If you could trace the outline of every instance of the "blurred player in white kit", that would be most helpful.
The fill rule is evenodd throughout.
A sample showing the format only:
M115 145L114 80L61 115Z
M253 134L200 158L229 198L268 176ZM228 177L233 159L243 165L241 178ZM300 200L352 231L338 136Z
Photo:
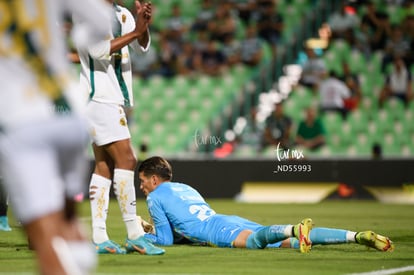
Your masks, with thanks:
M82 114L82 108L87 104L79 98L77 87L71 79L64 34L62 28L64 17L72 14L82 19L82 24L75 27L72 34L75 42L81 47L103 39L111 26L109 6L100 0L0 0L0 168L15 217L21 222L35 252L40 274L89 274L96 265L96 256L77 219L73 197L81 191L87 165L84 155L88 139L88 132Z

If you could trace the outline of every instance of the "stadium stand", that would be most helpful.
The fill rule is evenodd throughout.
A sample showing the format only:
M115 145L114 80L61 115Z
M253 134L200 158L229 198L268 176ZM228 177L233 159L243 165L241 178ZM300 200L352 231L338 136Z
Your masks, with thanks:
M131 123L133 142L137 147L143 143L147 144L151 153L169 156L194 155L211 155L218 144L203 144L194 144L195 135L199 134L205 137L219 137L222 142L233 142L232 138L227 139L226 133L233 132L237 138L236 123L237 119L248 115L250 108L259 106L261 94L266 93L273 94L268 98L281 98L286 101L285 106L286 113L291 116L296 126L302 117L304 108L318 102L318 95L313 94L308 88L297 86L287 93L283 93L277 86L287 64L294 64L301 52L303 42L308 38L315 36L322 25L327 19L329 12L339 8L342 1L330 1L324 5L317 1L291 0L278 0L276 9L283 15L285 27L282 40L279 45L277 59L273 61L269 45L265 44L263 61L257 68L239 64L229 69L222 75L217 77L198 74L187 76L177 75L168 78L156 75L144 79L138 75L135 79L135 96L137 105L133 112ZM307 157L371 157L372 147L376 143L380 143L385 157L412 157L414 150L413 101L406 107L397 100L390 100L380 109L378 105L378 96L386 78L380 69L383 55L379 50L368 55L354 48L352 44L344 40L333 40L322 55L329 69L342 74L342 60L347 60L353 73L357 74L361 85L362 97L357 108L350 112L345 122L335 114L324 114L322 118L327 131L327 143L325 147L315 152L306 152ZM153 0L155 7L153 44L159 50L159 31L165 27L165 19L170 16L172 5L177 4L181 7L181 12L188 22L194 20L201 10L202 1ZM406 14L402 6L388 4L384 10L390 17L393 23L402 23ZM236 145L233 157L272 157L272 150L257 151L243 147L239 153ZM237 28L237 40L243 37L244 25L239 22ZM361 16L365 10L361 7L356 13ZM195 35L189 35L187 39L195 39ZM315 12L320 16L314 17ZM124 1L126 5L131 1ZM413 73L414 67L410 66Z

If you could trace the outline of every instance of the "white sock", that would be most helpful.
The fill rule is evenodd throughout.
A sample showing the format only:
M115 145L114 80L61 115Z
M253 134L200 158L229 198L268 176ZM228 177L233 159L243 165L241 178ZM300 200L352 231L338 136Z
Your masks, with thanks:
M92 236L93 242L98 244L106 241L110 239L109 238L106 229L106 222L108 210L109 202L109 195L111 183L111 180L96 174L93 174L91 180L89 188L90 203L91 207L92 227Z
M284 228L284 233L286 237L295 237L293 236L292 235L292 230L294 226L292 225L286 225L285 230Z
M61 237L56 236L52 239L52 243L51 244L58 259L64 270L65 274L69 274L74 275L83 274L74 256L75 254L69 247L66 241L66 240Z
M358 232L348 231L346 233L346 238L347 242L351 243L355 243L356 242L355 238L357 233Z
M141 236L145 233L141 225L137 222L136 199L135 189L134 182L134 171L127 170L123 169L114 169L114 192L117 198L123 219L125 223L129 240L130 239L135 239Z
M78 267L81 270L82 274L90 274L95 270L98 261L96 252L94 248L90 242L80 241L67 241L67 244Z

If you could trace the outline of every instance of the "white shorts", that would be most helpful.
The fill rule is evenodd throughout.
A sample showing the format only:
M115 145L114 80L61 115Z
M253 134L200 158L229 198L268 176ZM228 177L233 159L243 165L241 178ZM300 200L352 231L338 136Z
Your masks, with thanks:
M83 191L88 165L85 153L85 148L89 139L85 123L78 119L68 116L61 116L34 123L34 122L0 133L0 172L4 179L4 183L9 195L10 201L17 219L25 224L45 215L62 210L64 205L65 197L71 197L75 194Z
M99 146L105 145L113 142L121 140L130 139L131 137L127 122L126 115L122 106L116 104L102 103L94 101L90 101L88 104L86 113L90 126L91 136L95 144Z

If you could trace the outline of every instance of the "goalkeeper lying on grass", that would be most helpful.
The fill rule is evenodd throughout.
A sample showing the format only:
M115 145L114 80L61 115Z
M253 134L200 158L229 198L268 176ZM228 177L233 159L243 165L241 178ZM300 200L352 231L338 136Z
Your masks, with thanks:
M152 240L157 245L171 245L180 241L185 240L195 243L205 244L218 247L231 247L257 249L262 249L266 247L288 247L299 248L302 253L309 252L312 245L321 244L358 243L382 251L392 251L395 247L388 237L382 236L371 231L355 232L341 229L321 228L313 228L312 220L308 218L295 225L277 225L265 226L237 216L229 216L216 213L205 201L203 197L193 188L188 185L171 181L172 177L172 168L166 160L160 157L152 157L142 162L138 169L141 190L147 197L147 206L155 227L153 233L147 233L146 237ZM151 227L147 224L147 229Z

